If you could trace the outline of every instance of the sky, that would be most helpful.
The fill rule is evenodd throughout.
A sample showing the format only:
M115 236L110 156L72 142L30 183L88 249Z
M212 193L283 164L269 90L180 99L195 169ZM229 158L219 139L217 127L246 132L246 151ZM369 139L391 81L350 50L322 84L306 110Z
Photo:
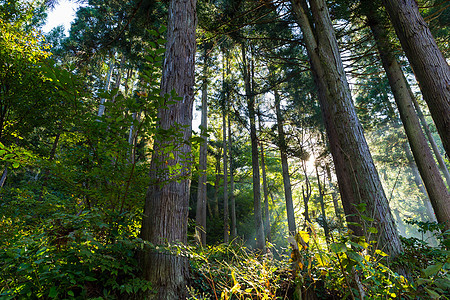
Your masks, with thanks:
M48 16L47 21L42 30L46 33L50 31L55 27L62 25L64 26L66 35L67 35L70 28L70 23L74 20L76 11L79 6L79 4L72 1L64 0L60 0L59 3L53 10L48 12Z

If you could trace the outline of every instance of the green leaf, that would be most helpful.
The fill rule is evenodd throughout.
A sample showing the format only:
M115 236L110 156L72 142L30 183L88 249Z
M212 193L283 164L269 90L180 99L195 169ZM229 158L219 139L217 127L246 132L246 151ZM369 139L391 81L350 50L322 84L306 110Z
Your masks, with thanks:
M57 288L56 286L52 286L49 293L49 297L52 298L56 298L58 294Z
M436 274L442 269L443 263L439 263L437 264L428 266L426 269L422 270L424 277L429 277Z
M434 291L429 289L425 287L424 289L431 297L431 299L439 299L440 297L440 295Z
M12 168L17 168L21 165L17 162L13 162L12 166L14 167Z
M339 253L346 252L347 250L347 248L345 244L343 243L332 243L330 246L331 251L335 253Z
M378 230L374 227L369 227L367 231L370 233L377 234L378 232Z
M74 295L73 291L71 290L69 290L68 293L68 295L73 297Z

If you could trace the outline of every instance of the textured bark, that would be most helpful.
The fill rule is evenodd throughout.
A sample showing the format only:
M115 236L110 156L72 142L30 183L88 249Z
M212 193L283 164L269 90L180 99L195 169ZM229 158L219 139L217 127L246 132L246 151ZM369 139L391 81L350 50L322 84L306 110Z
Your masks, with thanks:
M367 206L366 214L375 219L375 223L370 225L378 227L379 237L380 242L379 247L394 257L400 253L402 249L395 223L386 197L364 136L362 128L356 115L334 32L329 14L324 0L309 0L311 11L310 17L314 20L314 26L310 25L307 6L300 0L291 0L297 19L302 30L318 92L319 97L338 179L342 202L347 216L347 221L354 221L362 223L354 206L364 202ZM363 234L357 226L348 226L358 234Z
M260 177L258 150L258 141L256 131L255 95L253 95L252 82L252 73L251 66L248 65L246 50L244 44L242 44L243 68L246 97L247 97L247 106L249 114L250 128L250 133L252 153L253 188L254 206L254 211L256 230L256 248L264 252L265 250L265 241L263 223L262 219L261 204Z
M446 228L450 229L450 195L442 178L426 138L424 134L414 107L412 96L410 92L409 86L400 66L395 57L394 52L389 40L387 31L382 24L382 18L376 14L376 9L370 0L363 0L362 3L367 8L365 11L379 51L382 63L387 75L409 143L416 163L437 217L439 223L446 224Z
M413 69L423 95L437 128L445 149L447 156L450 156L450 69L448 64L438 47L426 23L420 13L417 4L415 0L383 0L384 4L392 22L403 49Z
M161 91L163 95L174 90L181 99L174 104L169 105L167 109L162 108L158 110L158 128L164 130L169 130L175 127L182 134L182 138L178 139L159 136L155 137L155 146L150 169L150 184L146 197L141 233L141 237L154 245L172 243L187 243L187 228L191 167L189 161L191 150L189 140L191 136L193 103L194 97L194 71L196 46L195 33L197 21L196 16L196 0L171 0L169 6L166 50L161 83ZM188 277L188 258L171 253L163 253L156 250L150 250L143 253L140 258L143 269L144 277L151 281L153 293L145 298L170 300L175 299L185 299L187 294L186 284ZM172 157L164 153L164 148L169 145L176 146ZM170 172L169 166L180 166L179 172Z
M208 127L207 120L207 101L208 83L207 79L208 67L208 48L205 46L204 53L204 67L203 72L201 118L201 137L204 139L200 146L199 155L199 175L197 196L196 217L196 237L199 244L206 247L206 214L207 192L207 176L206 172L207 168L207 148L208 144L207 127Z
M278 135L278 140L280 152L281 160L284 191L285 196L286 208L288 223L289 234L295 237L296 233L296 229L295 214L294 210L290 178L288 161L286 151L287 148L283 124L284 120L281 112L280 101L280 97L279 93L275 89L274 93L277 123Z
M0 179L0 190L2 189L6 180L8 172L8 168L6 166L5 168Z

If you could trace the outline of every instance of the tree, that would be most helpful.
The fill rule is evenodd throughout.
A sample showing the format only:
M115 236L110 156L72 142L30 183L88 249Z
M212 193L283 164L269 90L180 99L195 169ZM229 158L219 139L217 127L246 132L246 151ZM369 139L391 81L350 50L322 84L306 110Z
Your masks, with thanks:
M392 90L408 140L418 168L439 222L450 228L450 197L428 144L427 140L423 132L413 104L412 94L406 79L396 59L388 38L388 34L383 25L381 17L377 15L376 8L371 1L363 0L362 5L364 6L369 25L375 38L380 56Z
M404 51L412 67L419 84L423 97L427 103L429 109L437 128L448 157L450 154L450 68L446 60L437 45L427 25L419 11L417 2L414 0L382 0L385 6Z
M167 108L162 107L158 111L158 122L159 136L155 137L155 145L152 158L150 176L151 181L147 192L141 231L141 237L155 245L180 242L187 243L187 221L188 213L191 163L189 158L191 149L189 140L191 135L193 102L194 98L194 72L196 45L195 34L197 22L196 13L196 0L183 1L179 0L171 0L169 5L166 50L161 82L161 95L173 95L165 100ZM157 299L184 299L186 295L186 281L188 277L188 263L186 257L149 250L140 255L145 278L151 281L154 294L150 298ZM172 90L179 96L174 100L175 95Z
M204 51L203 82L202 84L201 127L201 136L204 141L200 144L199 163L199 177L197 198L196 219L196 234L199 244L206 247L206 218L207 196L207 176L206 172L207 166L207 149L208 145L207 126L207 88L208 80L207 78L209 58L208 53L209 49L205 44Z
M291 0L293 8L302 31L318 92L332 155L335 164L342 201L348 221L352 221L361 224L362 220L358 216L357 206L366 206L369 217L373 218L377 227L381 243L387 253L394 257L400 253L401 245L390 208L364 136L362 128L356 115L334 32L326 3L322 0L309 0L310 11L305 1L297 0ZM350 224L350 228L361 236L364 232L359 228Z

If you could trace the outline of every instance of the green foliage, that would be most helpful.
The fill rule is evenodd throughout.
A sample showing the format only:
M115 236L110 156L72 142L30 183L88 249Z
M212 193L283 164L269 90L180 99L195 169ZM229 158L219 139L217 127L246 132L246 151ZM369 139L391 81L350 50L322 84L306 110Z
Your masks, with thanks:
M9 213L2 216L0 237L2 241L0 249L0 298L5 299L24 299L39 298L56 299L69 298L83 299L97 297L105 299L115 299L150 288L149 283L138 277L139 267L134 252L143 246L143 241L137 237L137 225L140 219L133 213L119 213L115 211L93 209L85 212L68 199L64 201L55 197L47 197L45 202L37 202L33 192L17 189L7 193L3 207Z

